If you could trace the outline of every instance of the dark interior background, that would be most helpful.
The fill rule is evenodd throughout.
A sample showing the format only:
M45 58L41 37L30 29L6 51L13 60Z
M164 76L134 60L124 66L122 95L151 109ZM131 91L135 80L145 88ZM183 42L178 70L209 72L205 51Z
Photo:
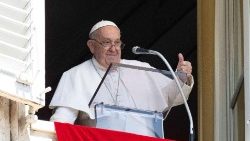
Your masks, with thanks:
M46 95L46 106L38 111L39 119L49 120L52 111L48 107L59 80L63 72L80 63L90 58L91 54L86 46L86 42L88 38L88 34L92 26L97 22L101 20L110 20L115 22L120 28L122 32L122 40L126 45L123 51L122 57L128 59L135 59L147 62L153 66L160 69L166 69L166 67L160 59L155 56L145 55L134 55L131 51L132 46L137 46L158 51L164 55L175 70L178 60L177 54L181 52L188 61L192 62L194 79L196 83L197 77L197 4L196 0L109 0L45 0L46 10L46 86L51 86L53 90ZM165 121L164 120L165 134L166 138L182 141L188 140L189 130L189 120L184 105L174 107ZM197 86L195 85L188 101L193 116L195 129L197 132Z

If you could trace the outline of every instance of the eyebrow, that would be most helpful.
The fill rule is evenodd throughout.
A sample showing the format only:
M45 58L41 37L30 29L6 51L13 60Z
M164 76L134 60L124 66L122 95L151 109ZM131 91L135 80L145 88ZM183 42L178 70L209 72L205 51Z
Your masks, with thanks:
M103 38L103 41L114 41L109 38ZM117 40L113 40L116 41L121 41L121 39L115 39Z

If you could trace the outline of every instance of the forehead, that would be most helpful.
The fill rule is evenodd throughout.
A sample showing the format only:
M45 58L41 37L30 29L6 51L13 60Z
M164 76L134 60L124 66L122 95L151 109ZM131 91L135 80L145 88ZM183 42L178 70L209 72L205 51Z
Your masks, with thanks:
M118 28L114 26L106 26L104 27L103 27L99 29L98 29L97 33L98 31L98 35L100 38L115 39L119 39L120 37L120 32L119 28Z

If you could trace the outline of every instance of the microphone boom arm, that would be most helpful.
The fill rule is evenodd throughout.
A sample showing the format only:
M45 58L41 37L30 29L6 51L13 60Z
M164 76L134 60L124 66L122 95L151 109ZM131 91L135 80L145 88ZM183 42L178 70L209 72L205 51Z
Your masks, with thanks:
M187 100L184 94L180 84L177 78L177 77L174 72L172 68L168 62L161 53L157 52L158 51L149 50L149 54L156 55L162 59L170 71L173 76L174 79L178 87L179 91L180 92L184 102L184 104L186 108L188 115L190 123L190 134L189 139L190 141L194 141L194 134L193 123L193 119L191 114L190 109L187 103Z

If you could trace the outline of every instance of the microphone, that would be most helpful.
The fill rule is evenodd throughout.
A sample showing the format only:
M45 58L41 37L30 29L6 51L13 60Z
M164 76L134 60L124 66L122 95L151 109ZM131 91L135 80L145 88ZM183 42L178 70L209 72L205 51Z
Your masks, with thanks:
M132 52L135 54L154 54L152 50L145 49L138 46L134 46L132 49Z
M162 60L166 65L167 67L170 71L178 87L180 93L184 102L185 107L188 114L189 119L190 123L190 132L189 141L194 141L194 135L193 120L192 115L190 111L190 109L187 103L187 100L184 94L181 86L177 78L177 77L172 68L168 62L161 53L160 53L156 51L144 49L137 46L136 46L132 48L132 52L135 54L150 54L155 55L162 59Z

